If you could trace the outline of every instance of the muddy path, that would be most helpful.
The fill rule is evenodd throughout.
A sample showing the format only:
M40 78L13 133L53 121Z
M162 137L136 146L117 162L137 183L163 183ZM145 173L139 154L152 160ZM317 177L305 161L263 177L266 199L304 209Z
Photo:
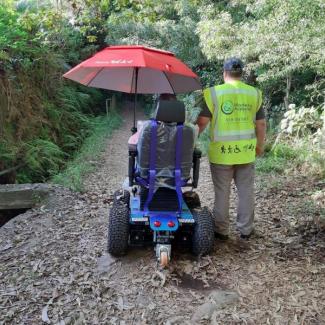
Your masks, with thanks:
M107 229L108 210L112 201L112 193L121 186L127 172L127 140L130 134L131 116L124 113L124 125L112 135L94 173L86 179L86 193L80 194L55 186L49 203L15 218L0 229L0 324L199 324L325 324L325 247L324 234L316 229L311 222L314 211L307 206L308 191L312 188L323 185L301 178L258 176L257 181L256 235L249 241L240 240L233 224L230 241L226 242L216 241L213 254L197 260L188 254L176 253L168 270L161 270L157 264L152 248L132 249L126 257L115 259L105 253ZM212 206L212 190L207 160L203 158L199 191L204 205ZM234 218L234 199L235 191L232 195L231 213Z

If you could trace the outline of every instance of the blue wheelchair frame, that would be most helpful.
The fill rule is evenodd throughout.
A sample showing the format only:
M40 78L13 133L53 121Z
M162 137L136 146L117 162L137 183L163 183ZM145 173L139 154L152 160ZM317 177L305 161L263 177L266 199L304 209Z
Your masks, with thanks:
M146 187L148 190L148 195L145 203L143 209L141 209L141 201L139 193L135 193L130 200L130 224L134 225L139 224L149 225L154 234L154 241L156 241L158 232L167 232L169 234L177 231L182 224L194 224L195 222L192 214L189 208L184 201L181 188L187 184L183 182L181 176L182 139L183 135L183 123L177 123L175 169L175 190L177 194L178 206L178 211L149 211L149 205L152 200L154 195L156 176L156 157L157 135L157 130L158 124L156 120L152 119L151 124L150 158L149 169L149 179L144 179L140 177L135 177L136 184ZM167 224L171 222L174 223L174 227ZM154 225L158 222L159 226Z
M141 204L139 195L135 195L134 197L131 197L130 208L131 211L130 216L130 223L134 225L141 223L145 223L145 224L150 226L153 231L170 231L174 232L178 230L179 226L183 224L190 224L194 223L193 215L188 207L184 201L182 201L182 211L149 211L141 210ZM167 223L171 221L176 225L173 227L169 227ZM158 227L154 226L155 221L158 221L162 224Z

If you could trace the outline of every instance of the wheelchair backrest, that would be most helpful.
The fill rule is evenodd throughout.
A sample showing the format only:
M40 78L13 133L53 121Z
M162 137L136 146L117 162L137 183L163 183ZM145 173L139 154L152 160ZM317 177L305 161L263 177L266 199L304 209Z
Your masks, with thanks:
M177 123L185 123L185 108L183 103L179 101L173 100L171 101L158 101L157 108L155 114L155 118L158 122L157 133L156 160L156 176L159 186L174 187L174 177L176 157L177 131ZM195 142L195 131L194 126L184 124L182 133L181 158L181 176L182 180L186 180L190 178L190 173L193 160L193 153ZM147 178L149 172L150 154L151 132L152 132L151 121L146 121L141 131L137 147L138 152L137 163L138 171L141 178Z

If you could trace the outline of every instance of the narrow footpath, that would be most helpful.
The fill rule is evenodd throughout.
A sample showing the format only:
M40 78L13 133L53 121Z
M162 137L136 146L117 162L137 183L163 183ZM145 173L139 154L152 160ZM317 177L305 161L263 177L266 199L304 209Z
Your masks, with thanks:
M94 173L87 176L85 193L74 193L57 185L53 191L49 203L18 216L0 228L0 324L217 324L325 324L325 246L324 233L317 230L311 221L313 212L304 201L304 193L316 185L310 181L298 178L293 181L286 177L258 176L256 186L256 235L249 241L240 240L233 223L230 241L224 242L216 240L213 254L196 260L191 254L176 253L168 269L162 270L157 264L153 248L131 249L126 257L115 259L106 253L108 213L114 191L120 188L127 174L127 143L132 122L132 114L123 113L124 124L110 138ZM201 166L199 193L203 204L212 207L213 193L208 163L204 157ZM233 190L231 212L233 220L235 216L234 203L236 194Z

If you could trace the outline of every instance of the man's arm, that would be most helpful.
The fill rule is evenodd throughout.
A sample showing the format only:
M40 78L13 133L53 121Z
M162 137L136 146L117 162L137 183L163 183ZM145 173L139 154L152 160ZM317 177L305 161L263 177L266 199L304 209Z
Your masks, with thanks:
M209 117L199 116L197 120L197 124L199 128L199 134L201 134L204 130L210 121L210 118Z
M198 98L195 104L195 106L200 108L202 110L201 111L197 119L196 125L197 124L199 128L199 134L201 134L204 130L210 121L212 117L212 115L207 105L203 96L203 94L201 94Z
M257 141L256 150L256 154L257 156L261 156L263 154L264 150L264 146L266 135L266 120L264 119L258 119L260 120L256 120L256 135Z

